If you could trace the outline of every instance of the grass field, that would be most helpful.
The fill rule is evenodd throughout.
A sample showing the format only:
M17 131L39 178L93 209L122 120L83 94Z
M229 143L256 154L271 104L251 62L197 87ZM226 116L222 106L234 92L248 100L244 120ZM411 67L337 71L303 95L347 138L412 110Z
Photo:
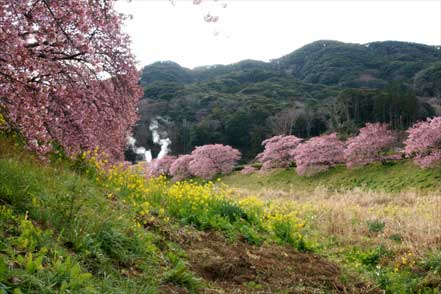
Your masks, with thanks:
M303 177L296 174L294 169L281 169L264 173L258 172L250 174L242 174L238 172L229 175L222 178L223 182L229 185L248 189L254 191L266 189L297 193L308 193L315 190L318 187L322 187L328 190L345 190L357 188L367 191L375 191L394 192L407 191L428 192L441 190L441 169L421 169L417 167L409 160L403 160L401 161L389 162L384 165L377 163L361 168L349 170L344 166L340 166L332 168L328 171L311 177Z
M304 219L307 224L308 238L316 247L316 251L344 266L348 269L366 275L389 293L438 293L441 286L441 210L440 169L423 170L416 167L409 161L404 161L385 166L378 164L355 170L348 170L343 167L338 167L319 175L309 178L297 176L294 170L279 170L267 173L256 172L252 174L235 173L222 178L225 183L235 189L237 197L247 197L251 194L264 201L269 201L281 205L290 205L300 219ZM425 289L425 285L435 285L434 288Z

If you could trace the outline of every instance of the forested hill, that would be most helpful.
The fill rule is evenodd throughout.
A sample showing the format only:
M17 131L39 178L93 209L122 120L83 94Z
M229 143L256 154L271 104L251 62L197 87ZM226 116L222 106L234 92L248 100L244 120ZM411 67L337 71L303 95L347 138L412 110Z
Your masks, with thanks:
M154 63L143 68L140 81L144 89L144 97L139 106L141 118L135 129L135 136L140 144L156 151L148 127L151 119L159 115L162 131L167 131L171 139L173 153L187 153L195 146L211 143L229 144L241 150L247 159L253 157L260 149L262 140L274 134L294 134L301 137L308 137L329 131L337 131L343 135L353 133L367 121L389 122L395 129L404 129L418 120L441 112L441 51L439 46L390 41L365 44L351 44L334 41L318 41L307 45L287 55L268 62L246 60L230 65L217 65L200 67L190 70L170 61Z

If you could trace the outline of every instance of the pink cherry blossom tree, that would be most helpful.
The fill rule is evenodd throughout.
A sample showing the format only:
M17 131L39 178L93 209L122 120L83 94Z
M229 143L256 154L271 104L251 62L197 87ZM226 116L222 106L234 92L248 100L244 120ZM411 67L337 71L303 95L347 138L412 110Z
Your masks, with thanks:
M365 127L361 128L358 135L347 140L347 146L344 152L344 157L348 168L352 168L356 166L362 166L373 162L383 160L382 153L388 149L391 148L395 140L395 137L387 124L377 123L367 123Z
M305 142L300 144L293 153L296 164L296 170L299 175L305 175L310 176L320 172L325 171L336 164L344 162L344 155L343 153L345 145L337 136L335 133L324 135L318 137L314 137Z
M209 179L213 178L216 174L228 174L233 170L234 166L240 158L241 154L238 150L235 149L230 146L219 144L213 144L209 145L206 145L195 148L191 154L193 159L190 161L189 166L190 172L194 175L205 179Z
M191 161L193 158L192 156L187 154L188 155L180 155L171 165L170 169L170 173L174 180L176 181L180 181L191 177L193 175L190 171L189 165Z
M262 163L262 169L265 170L273 168L285 168L294 162L294 157L293 152L300 143L303 140L292 135L284 136L278 135L280 136L275 136L262 142L262 144L265 148L262 153L258 154L257 158L260 163Z
M157 177L162 175L167 176L171 176L170 169L176 158L175 156L171 156L167 155L159 159L155 159L151 161L148 167L148 177Z
M425 121L417 123L407 131L409 136L405 141L405 151L408 156L413 157L415 163L421 167L426 168L433 167L441 165L441 117L437 117L433 118L429 118Z
M52 143L57 142L68 154L73 155L83 150L91 150L98 147L113 159L122 159L126 135L137 119L136 108L137 102L142 93L138 84L138 75L132 54L129 49L129 37L120 30L123 19L114 9L114 1L65 0L61 1L39 0L0 0L0 111L7 122L8 127L20 133L25 139L29 147L43 155L51 150Z

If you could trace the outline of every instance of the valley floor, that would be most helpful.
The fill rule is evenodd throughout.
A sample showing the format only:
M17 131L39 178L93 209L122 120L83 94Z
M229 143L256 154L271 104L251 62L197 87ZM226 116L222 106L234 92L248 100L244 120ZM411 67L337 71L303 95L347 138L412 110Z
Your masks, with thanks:
M293 169L272 171L267 173L256 172L248 175L237 173L224 177L223 181L234 189L238 198L254 195L260 199L292 208L298 217L305 220L306 238L315 245L316 251L341 265L351 272L355 272L377 281L378 285L389 293L439 293L431 288L425 289L426 285L431 285L440 291L441 285L441 209L441 169L420 170L409 162L404 161L388 166L375 165L352 171L340 167L311 178L298 177Z
M137 173L119 168L104 169L93 155L70 160L56 153L46 161L41 161L25 150L13 139L0 137L0 294L39 293L128 293L380 293L373 282L356 274L343 272L340 266L315 252L303 240L302 232L303 222L293 215L284 214L275 207L256 206L257 202L239 202L227 187L218 188L212 183L185 182L172 184L163 177L147 181Z
M441 254L440 195L437 189L434 172L416 170L410 180L422 183L420 191L371 192L348 186L356 176L340 179L338 191L325 183L335 183L332 174L347 173L343 169L331 171L316 178L303 179L295 176L292 170L250 175L233 174L213 183L194 180L172 183L163 177L147 180L135 170L127 170L122 167L107 167L92 153L73 160L66 158L61 153L51 155L47 161L41 161L22 148L15 138L0 138L0 294L44 293L291 293L438 293L441 289ZM380 165L357 171L372 183L398 183L399 177L386 177ZM395 173L410 165L405 162Z

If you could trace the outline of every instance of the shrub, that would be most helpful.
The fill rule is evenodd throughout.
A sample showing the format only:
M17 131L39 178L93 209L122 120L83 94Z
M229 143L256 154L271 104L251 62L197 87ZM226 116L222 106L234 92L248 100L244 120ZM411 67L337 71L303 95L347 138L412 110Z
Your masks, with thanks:
M269 139L263 141L262 144L265 148L264 151L257 156L258 161L262 164L262 169L281 168L285 168L291 165L294 161L294 157L293 152L302 140L293 135L285 136L275 136Z
M228 174L233 170L234 166L240 158L241 154L238 150L234 149L230 146L227 146L219 144L214 144L212 145L207 145L196 147L193 151L191 155L192 159L189 164L189 168L191 173L196 176L206 179L210 179L219 174Z
M314 137L305 142L300 144L293 153L296 164L296 170L299 175L307 175L309 176L326 170L335 165L344 161L344 143L338 139L336 134L332 132L332 134Z
M171 164L170 169L170 175L174 177L172 178L177 181L183 180L191 177L192 175L189 168L189 164L192 159L193 159L191 155L181 155Z
M229 222L233 223L241 219L248 220L248 217L244 210L237 204L233 202L224 200L223 201L219 201L219 203L217 203L217 207L215 207L214 211L221 216L226 218Z
M170 174L170 169L176 158L175 156L168 156L168 155L158 159L156 159L151 162L149 166L148 175L150 177L157 177L162 175L167 176L171 175Z
M367 123L365 127L360 129L360 131L358 135L347 140L347 148L344 151L344 155L347 167L350 168L357 166L362 166L373 162L382 160L382 152L391 147L395 140L395 139L387 124L375 123Z
M405 150L406 154L414 158L414 162L421 167L425 168L439 166L441 161L441 117L437 117L433 118L429 118L425 121L416 123L407 131L409 135L405 142Z

